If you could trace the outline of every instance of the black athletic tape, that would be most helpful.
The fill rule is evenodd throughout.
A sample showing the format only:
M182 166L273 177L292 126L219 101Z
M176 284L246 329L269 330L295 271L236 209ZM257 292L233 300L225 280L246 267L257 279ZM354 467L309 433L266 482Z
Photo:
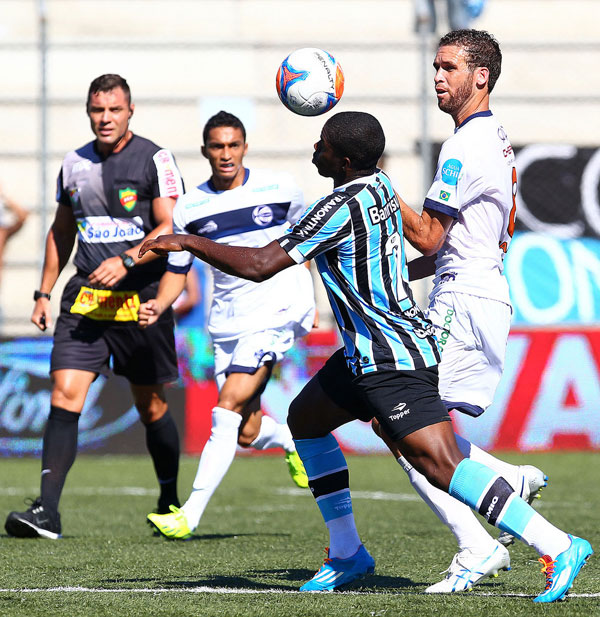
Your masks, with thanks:
M314 498L333 493L349 487L349 474L347 469L345 469L313 480L309 480L309 486Z
M478 512L492 525L495 525L498 517L502 511L510 495L514 492L512 488L504 478L499 477L492 485L483 499Z

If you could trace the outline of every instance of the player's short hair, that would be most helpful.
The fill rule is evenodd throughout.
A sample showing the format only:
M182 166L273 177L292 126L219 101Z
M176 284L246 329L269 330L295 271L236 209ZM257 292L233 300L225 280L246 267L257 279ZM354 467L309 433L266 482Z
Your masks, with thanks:
M340 112L331 117L325 124L323 128L323 134L327 141L338 155L349 158L352 170L373 172L385 148L385 135L379 122L373 115L363 112L349 111L347 112Z
M211 117L206 123L203 130L203 143L206 144L210 130L219 127L229 127L238 128L241 130L243 137L245 143L246 139L246 131L244 126L240 119L232 114L224 111L220 111Z
M471 29L462 29L449 32L440 39L438 47L447 46L458 46L465 50L467 56L466 60L468 68L472 71L479 67L486 67L489 71L488 92L491 93L501 72L502 55L498 41L487 31Z
M89 109L91 98L93 95L99 92L108 92L116 88L122 88L129 106L131 102L131 93L130 88L126 80L118 74L104 74L94 79L91 83L89 87L86 105L86 109Z

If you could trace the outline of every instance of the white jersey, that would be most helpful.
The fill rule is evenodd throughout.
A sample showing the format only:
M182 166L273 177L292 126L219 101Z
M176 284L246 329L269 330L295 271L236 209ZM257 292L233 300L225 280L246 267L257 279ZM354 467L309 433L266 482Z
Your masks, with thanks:
M183 195L176 203L173 216L174 233L198 235L222 244L251 247L263 247L282 235L290 225L299 219L305 208L302 192L289 174L257 169L247 170L244 184L231 190L217 191L210 180ZM310 331L314 314L314 295L310 273L305 266L291 266L266 281L257 283L233 276L212 267L213 283L213 297L207 329L215 342L237 339L242 335L267 329L292 328L299 337ZM167 270L184 274L190 269L194 256L188 252L169 253Z
M508 285L503 273L503 259L514 230L516 183L515 156L505 131L489 111L474 113L462 123L442 146L434 180L424 202L424 208L447 214L455 218L436 260L436 270L430 300L443 291L457 291L500 301L510 305Z

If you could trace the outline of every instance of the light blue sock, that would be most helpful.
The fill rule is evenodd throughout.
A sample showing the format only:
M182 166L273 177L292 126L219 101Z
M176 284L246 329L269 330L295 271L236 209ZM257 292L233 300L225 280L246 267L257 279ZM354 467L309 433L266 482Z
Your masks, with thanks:
M477 511L491 524L521 539L525 528L535 513L531 506L518 497L506 480L486 466L471 459L465 458L459 463L451 480L448 493Z
M344 456L334 436L330 434L322 438L294 440L297 451L304 464L309 480L309 485L323 517L326 522L352 513L352 505L349 488L349 480L347 464Z
M345 559L355 554L361 544L355 524L349 487L349 478L346 460L335 438L331 433L322 438L294 440L297 451L304 464L309 480L309 486L329 531L329 557Z

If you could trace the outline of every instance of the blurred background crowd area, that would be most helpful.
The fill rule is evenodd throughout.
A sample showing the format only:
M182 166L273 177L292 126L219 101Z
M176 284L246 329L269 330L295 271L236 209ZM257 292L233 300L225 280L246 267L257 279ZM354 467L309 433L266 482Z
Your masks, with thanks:
M136 107L131 129L174 152L188 188L206 179L210 170L199 152L203 122L221 108L240 116L248 130L247 166L288 170L298 179L308 204L331 190L330 181L318 176L311 164L312 148L327 117L297 117L282 106L275 92L275 75L280 62L294 49L311 46L326 49L339 60L346 76L345 93L336 110L370 111L382 122L388 140L383 164L407 202L419 209L432 176L439 144L454 130L450 117L437 111L433 87L432 61L438 37L449 29L448 8L453 1L398 0L0 0L0 64L3 73L0 100L0 181L4 193L31 213L23 227L7 245L0 291L0 336L35 335L29 320L33 290L38 287L45 234L55 213L55 181L65 152L92 140L84 107L89 81L103 73L119 73L128 80ZM600 251L595 244L600 232L600 123L597 116L600 81L594 78L600 65L599 0L489 0L471 3L470 26L491 31L500 42L504 56L502 74L492 96L492 111L500 118L516 151L519 172L518 229L507 267L514 292L516 323L540 325L568 322L591 324L600 322ZM427 283L415 288L420 303L426 302ZM54 291L60 291L71 272L67 267ZM319 300L325 325L329 314L319 290ZM58 307L59 292L51 300Z

